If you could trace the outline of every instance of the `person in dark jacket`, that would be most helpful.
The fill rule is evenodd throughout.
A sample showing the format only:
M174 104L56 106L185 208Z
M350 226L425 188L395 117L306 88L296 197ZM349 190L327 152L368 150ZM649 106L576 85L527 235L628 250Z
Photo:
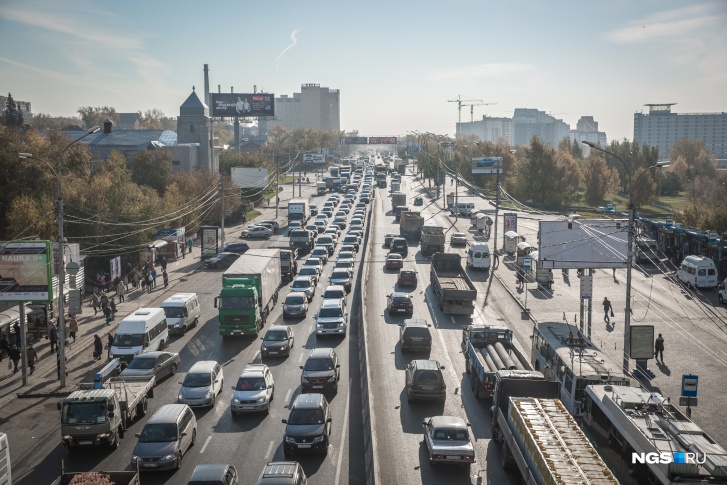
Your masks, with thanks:
M8 340L7 335L3 334L0 338L0 362L2 361L3 353L4 352L6 353L5 354L9 355L10 345Z
M55 351L57 351L58 343L58 332L56 327L54 323L51 327L49 334L50 346L50 350L52 354Z
M35 362L38 358L37 352L34 347L32 343L28 343L26 351L27 360L30 371L30 375L34 373Z
M112 318L112 311L110 307L111 306L106 306L103 311L105 316L105 321L107 326L110 325L110 322Z
M162 271L162 275L163 279L164 287L167 287L168 285L168 274L165 268Z
M98 334L94 334L94 357L100 360L102 355L103 349L103 344L101 339Z
M21 333L20 326L18 322L13 323L13 329L15 333L15 340L16 340L15 344L19 349L21 346Z
M16 345L13 345L10 350L9 353L10 360L12 361L13 367L13 374L17 373L18 371L18 363L20 359L21 356L20 351Z

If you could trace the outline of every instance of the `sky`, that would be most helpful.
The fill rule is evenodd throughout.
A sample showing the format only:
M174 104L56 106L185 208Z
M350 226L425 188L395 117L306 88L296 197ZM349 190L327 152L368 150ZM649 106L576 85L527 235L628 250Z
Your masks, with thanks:
M633 139L633 113L648 112L647 103L675 103L673 113L727 112L727 2L670 0L547 1L535 0L366 1L328 0L263 2L212 0L206 2L172 1L0 0L0 92L31 103L33 112L74 117L82 106L110 106L123 113L157 109L174 118L194 85L201 98L204 92L203 64L209 64L211 91L244 92L260 91L291 96L309 82L340 91L341 129L367 136L400 136L415 131L454 136L458 113L457 98L493 104L474 106L474 117L512 117L514 108L535 108L552 114L574 128L580 116L593 116L610 140ZM462 121L470 121L470 106L462 106Z

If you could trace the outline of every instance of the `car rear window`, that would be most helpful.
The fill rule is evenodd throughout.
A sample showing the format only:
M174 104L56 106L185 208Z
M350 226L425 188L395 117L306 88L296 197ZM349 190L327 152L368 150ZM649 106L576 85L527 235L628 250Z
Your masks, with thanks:
M416 378L417 382L435 383L439 383L440 379L439 373L433 371L427 370L422 370L417 373Z
M431 334L427 328L419 327L409 327L404 330L404 334L405 338L416 337L431 338Z
M414 277L415 275L416 274L412 271L401 271L400 274L403 277Z
M333 279L349 279L350 277L348 272L346 271L333 271L331 277Z
M407 297L400 297L396 296L392 298L392 301L395 303L406 303L410 302L410 299Z
M329 290L329 291L324 292L323 299L341 299L345 297L345 295L343 291L337 290Z

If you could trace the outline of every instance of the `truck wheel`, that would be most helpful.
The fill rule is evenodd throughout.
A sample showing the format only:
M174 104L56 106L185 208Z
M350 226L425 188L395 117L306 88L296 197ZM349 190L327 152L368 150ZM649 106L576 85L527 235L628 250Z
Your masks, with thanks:
M114 441L110 444L110 448L113 450L117 450L119 446L119 438L118 429L115 433L114 431L113 440Z
M138 417L144 417L147 411L147 400L148 399L144 398L141 402L137 404L136 413Z

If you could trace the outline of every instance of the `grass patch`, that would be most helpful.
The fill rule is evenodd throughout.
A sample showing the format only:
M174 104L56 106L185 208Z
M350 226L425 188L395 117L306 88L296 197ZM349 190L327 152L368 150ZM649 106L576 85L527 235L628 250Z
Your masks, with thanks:
M245 214L245 220L249 222L250 221L261 214L261 212L257 210L253 209L254 210L247 211Z

